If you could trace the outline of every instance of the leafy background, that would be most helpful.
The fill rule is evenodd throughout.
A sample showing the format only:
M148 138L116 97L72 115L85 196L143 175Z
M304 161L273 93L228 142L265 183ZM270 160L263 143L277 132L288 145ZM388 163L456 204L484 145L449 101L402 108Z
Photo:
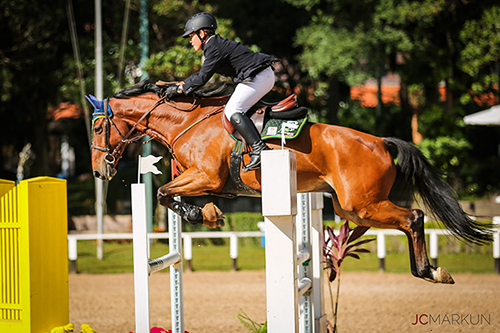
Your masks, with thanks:
M200 11L209 11L217 16L222 36L240 41L253 49L275 55L283 60L276 70L279 81L267 100L276 99L292 92L297 93L301 104L309 107L313 121L347 126L381 136L396 136L419 145L435 166L448 175L447 179L463 198L474 200L499 191L498 155L499 129L463 125L463 117L498 103L500 38L500 7L497 1L423 0L270 0L263 2L236 0L148 0L149 59L140 67L139 0L130 0L130 19L123 57L123 68L119 63L126 0L102 2L104 73L104 96L110 96L120 88L137 82L144 71L154 80L181 80L201 67L201 55L193 51L188 42L180 37L186 19ZM79 103L81 99L75 59L71 44L67 12L68 2L73 6L85 91L93 94L95 78L94 42L95 34L94 3L80 0L28 1L0 0L0 23L2 38L0 42L0 116L4 125L0 137L0 179L14 179L20 151L31 142L34 155L24 177L60 174L60 136L65 134L76 152L76 174L69 179L71 213L93 213L93 182L91 178L89 147L83 118L54 121L48 110L64 102ZM390 72L400 77L399 102L386 104L380 101L376 107L369 108L350 98L350 88L363 83L371 77L379 82ZM126 190L135 175L132 167L140 149L138 145L130 149L121 164L117 177L109 184L108 211L112 213L126 211ZM168 151L154 143L152 152L168 157ZM170 165L166 157L163 167L167 175ZM155 179L155 186L161 185L166 179ZM446 88L444 97L440 95L439 85Z

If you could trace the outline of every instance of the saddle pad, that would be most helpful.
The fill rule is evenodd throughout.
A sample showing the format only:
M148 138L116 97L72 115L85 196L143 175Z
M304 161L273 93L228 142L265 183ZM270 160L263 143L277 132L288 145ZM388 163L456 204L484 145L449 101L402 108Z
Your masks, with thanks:
M306 122L308 118L306 114L304 117L292 120L288 119L271 119L267 120L261 133L261 139L264 140L275 138L282 138L282 129L284 125L284 134L286 139L292 139L296 138L299 134L303 126Z

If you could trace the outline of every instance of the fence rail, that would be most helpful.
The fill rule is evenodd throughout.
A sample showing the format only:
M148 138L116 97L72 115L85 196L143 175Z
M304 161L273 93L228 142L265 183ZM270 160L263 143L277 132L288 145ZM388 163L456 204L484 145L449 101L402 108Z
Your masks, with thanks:
M238 246L238 239L252 237L264 237L266 233L259 231L242 231L238 232L224 231L215 231L211 232L182 232L184 250L183 254L186 265L186 270L192 270L191 262L192 260L192 239L199 238L207 239L210 238L230 238L230 251L229 255L232 260L232 269L237 270ZM78 257L77 250L77 241L82 240L132 240L132 233L111 233L107 234L68 234L68 257L71 263L71 272L76 272L76 262ZM379 260L379 270L385 271L386 243L385 236L402 236L404 234L396 230L378 229L369 229L365 235L377 237L377 256ZM434 266L437 266L438 254L438 236L447 235L451 235L447 230L437 229L428 229L424 232L429 235L429 255ZM495 263L495 273L500 274L500 230L497 228L494 234L493 249L493 256ZM164 233L148 233L148 239L169 239L169 235L167 231Z

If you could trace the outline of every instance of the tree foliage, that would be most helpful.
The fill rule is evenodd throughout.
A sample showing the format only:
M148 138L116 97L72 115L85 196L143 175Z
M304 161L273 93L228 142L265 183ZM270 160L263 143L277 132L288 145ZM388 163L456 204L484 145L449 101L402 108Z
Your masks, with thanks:
M54 74L58 68L66 50L64 46L64 36L61 32L64 21L64 6L61 6L61 1L56 1L51 5L44 2L29 2L1 1L0 23L2 34L2 40L0 50L0 74L2 78L0 113L3 123L9 125L4 127L0 141L3 148L12 143L18 153L26 143L31 142L34 153L37 157L32 168L48 174L48 148L46 142L37 139L47 137L48 130L46 116L47 105L56 99L57 85L57 79ZM4 162L2 153L0 162Z
M469 167L469 163L479 163L475 157L484 147L472 147L468 135L474 131L464 126L462 119L465 115L479 110L478 103L498 101L498 84L500 69L498 58L500 44L498 31L500 6L493 1L404 0L361 0L355 1L333 0L285 0L290 3L309 12L312 16L308 24L298 29L295 39L296 45L303 50L299 58L303 70L317 81L316 86L321 87L315 96L334 102L321 104L326 110L323 114L331 121L337 119L339 123L383 136L394 135L406 138L418 132L425 139L421 146L434 164L444 171L451 171L463 188L489 188L464 171L478 168ZM396 73L401 79L400 106L379 104L375 110L363 108L331 87L338 81L348 86L360 84L370 77L379 78L387 72ZM483 171L489 173L493 172L489 163L484 163ZM461 160L461 167L453 167L453 161ZM410 126L411 118L419 119ZM493 187L500 188L498 183Z
M240 0L148 0L149 58L144 68L140 68L139 0L131 0L130 19L124 54L123 82L117 82L120 53L120 45L126 1L102 1L103 35L104 96L111 96L122 86L135 83L145 71L153 79L172 81L182 80L200 68L202 59L181 36L187 18L200 11L209 11L217 16L221 35L280 58L282 63L275 67L278 78L275 96L298 92L300 104L310 107L313 120L345 125L382 136L392 135L408 139L412 136L411 118L418 117L418 131L424 138L422 146L436 166L452 171L464 188L475 188L477 193L500 189L499 181L483 176L492 172L496 156L496 145L500 140L498 133L466 127L460 119L467 114L481 110L484 106L476 104L495 101L499 95L500 7L495 0L270 0L263 2ZM0 116L6 125L0 137L2 178L12 178L17 155L28 142L37 156L31 176L53 174L58 160L50 156L47 109L66 101L77 103L80 99L79 85L66 12L67 1L57 0L48 2L0 0L2 38L0 42ZM80 0L72 0L86 92L93 94L95 78L95 4ZM350 99L350 87L364 82L368 78L380 78L387 72L396 73L401 79L400 104L380 105L376 108L365 108ZM68 127L71 144L88 157L85 137ZM86 160L81 172L89 172L90 164ZM485 144L484 134L489 133L491 143ZM447 88L444 97L440 92L439 85Z
M492 92L498 96L500 89L499 85L500 67L499 57L500 51L500 6L495 6L485 10L480 18L466 21L460 33L460 39L464 46L460 53L459 68L472 78L470 89L476 96L485 93ZM464 104L472 102L472 95L464 93L461 100Z

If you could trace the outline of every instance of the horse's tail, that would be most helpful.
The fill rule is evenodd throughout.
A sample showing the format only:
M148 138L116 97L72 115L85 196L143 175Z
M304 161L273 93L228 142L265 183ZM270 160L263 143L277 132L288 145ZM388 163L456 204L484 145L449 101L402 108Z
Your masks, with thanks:
M469 242L477 244L484 244L492 240L492 236L491 225L479 223L473 220L464 212L456 198L455 194L452 188L441 179L440 175L430 164L423 154L418 148L407 142L396 138L384 138L383 140L387 146L394 146L399 150L398 159L398 165L407 182L415 187L426 207L431 211L435 218L441 221L457 238L461 238Z

